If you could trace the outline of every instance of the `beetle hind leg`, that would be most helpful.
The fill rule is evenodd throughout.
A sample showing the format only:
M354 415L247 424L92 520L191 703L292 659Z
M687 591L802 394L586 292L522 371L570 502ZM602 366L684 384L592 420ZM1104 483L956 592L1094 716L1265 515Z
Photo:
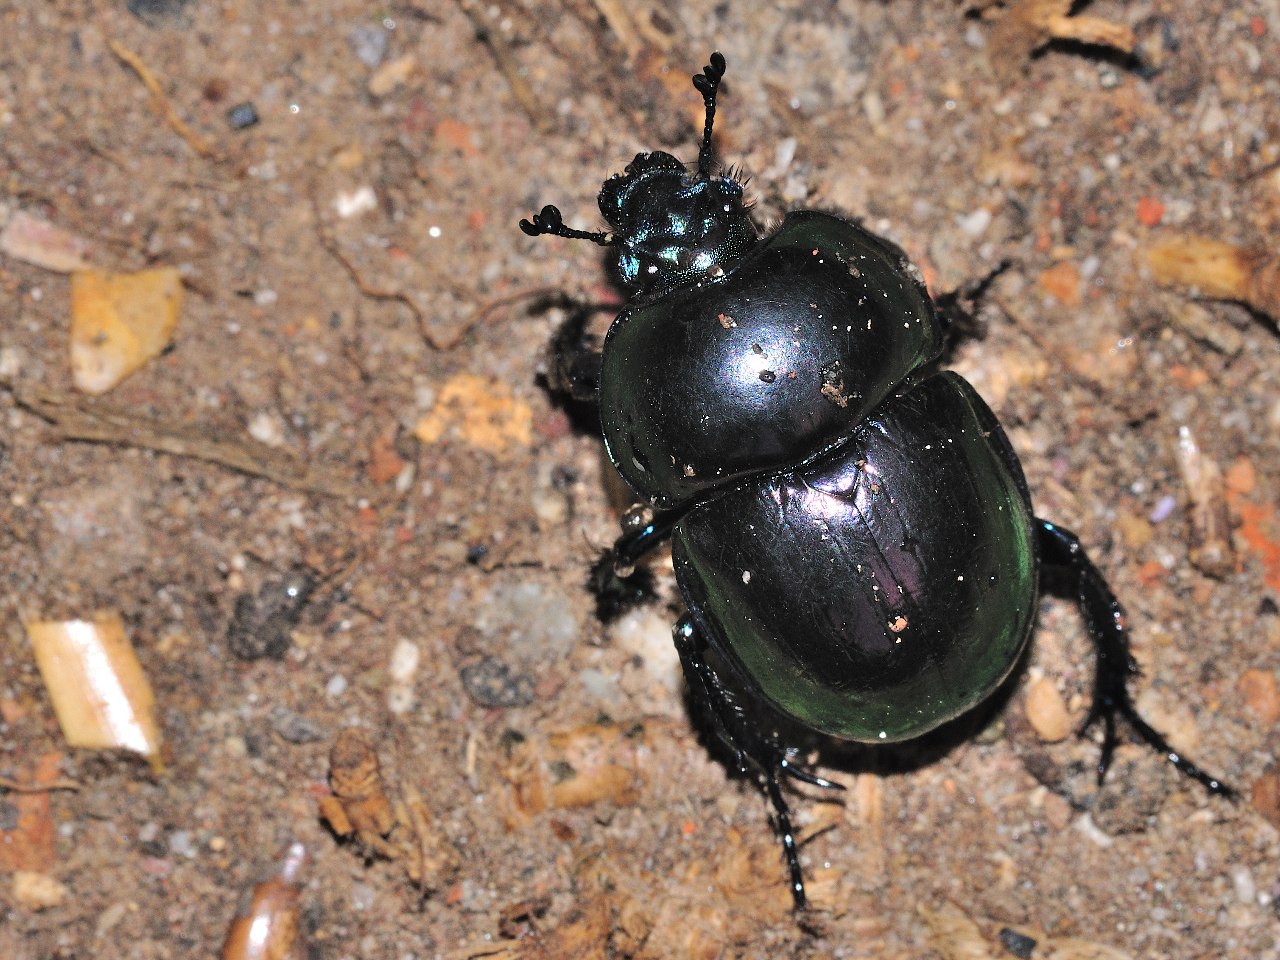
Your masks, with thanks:
M789 872L790 888L797 911L804 909L807 903L802 871L789 807L781 788L782 777L788 777L827 789L843 789L842 785L817 776L791 763L791 752L772 735L761 732L747 715L737 697L723 682L705 656L707 641L690 617L686 615L674 626L673 635L685 677L697 708L702 711L717 735L733 753L739 771L745 774L758 773L762 778L765 791L773 807L775 823Z
M1088 629L1097 649L1097 661L1092 705L1080 732L1085 733L1100 722L1103 726L1102 751L1097 770L1100 784L1105 776L1118 742L1116 718L1123 718L1141 741L1165 756L1179 772L1196 781L1215 794L1234 797L1235 791L1174 749L1163 736L1146 722L1136 709L1128 688L1128 681L1139 671L1129 651L1127 628L1123 608L1073 532L1038 517L1035 522L1041 559L1046 566L1061 570L1069 576Z

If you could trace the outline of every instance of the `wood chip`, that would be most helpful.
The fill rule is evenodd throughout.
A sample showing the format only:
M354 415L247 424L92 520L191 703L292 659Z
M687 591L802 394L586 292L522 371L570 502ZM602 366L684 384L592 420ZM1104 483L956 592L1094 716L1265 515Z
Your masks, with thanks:
M161 733L155 714L155 698L149 682L127 636L119 613L107 613L90 620L45 621L27 620L24 624L62 732L71 746L95 749L121 748L145 756L157 770L161 768Z
M1156 284L1189 288L1193 294L1213 299L1224 299L1237 301L1280 321L1280 255L1263 245L1241 246L1198 235L1180 235L1150 245L1142 250Z
M0 232L0 253L51 271L66 273L87 268L92 247L90 242L64 229L19 209Z

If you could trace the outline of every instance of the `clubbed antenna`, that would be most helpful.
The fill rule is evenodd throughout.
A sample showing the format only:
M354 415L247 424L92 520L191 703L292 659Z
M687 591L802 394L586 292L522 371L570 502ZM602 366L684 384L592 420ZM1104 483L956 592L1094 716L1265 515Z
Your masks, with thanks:
M702 73L692 77L692 81L698 92L702 94L706 111L703 138L699 154L698 172L700 177L706 180L709 176L712 157L712 131L716 108L716 98L719 87L727 67L724 56L719 51L711 53L709 65L705 66Z
M550 235L570 239L580 239L587 240L602 246L613 246L619 243L618 238L611 232L591 232L577 230L564 226L560 210L555 205L547 205L530 220L522 219L519 224L522 231L532 237Z

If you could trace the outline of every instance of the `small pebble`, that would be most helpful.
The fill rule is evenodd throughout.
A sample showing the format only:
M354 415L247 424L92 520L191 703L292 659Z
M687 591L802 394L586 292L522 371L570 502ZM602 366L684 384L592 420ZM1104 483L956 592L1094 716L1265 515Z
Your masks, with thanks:
M7 832L15 830L21 818L21 811L17 806L5 799L0 799L0 832Z
M617 678L595 668L587 668L579 672L579 679L587 695L603 710L610 713L617 711L625 701L625 697L619 685Z
M1072 727L1070 716L1063 698L1053 681L1047 677L1042 677L1029 684L1026 700L1026 715L1035 732L1044 743L1055 743L1064 740L1071 733Z
M190 832L185 830L173 831L168 838L168 848L173 855L190 858L196 855L196 847L192 840Z
M404 683L412 681L418 669L421 659L421 651L417 644L407 639L401 638L396 644L389 659L388 668L389 679L394 683Z
M1162 522L1172 515L1176 507L1177 503L1177 499L1169 494L1159 499L1147 519L1153 524L1157 524Z
M559 662L571 654L578 641L580 629L573 605L562 589L532 581L498 583L479 597L475 627L490 643L485 645L491 650L500 650L511 662L531 666Z
M1280 774L1275 767L1269 767L1253 784L1250 791L1250 802L1255 811L1275 827L1280 829Z
M1011 955L1022 960L1030 960L1037 943L1036 939L1009 928L1003 928L999 933L999 940L1003 948Z
M0 381L9 381L17 378L21 372L23 357L22 353L17 347L2 347L0 351Z
M336 212L340 218L348 219L370 211L376 210L378 206L378 201L376 193L370 185L361 185L350 191L339 192L335 197L333 203Z
M370 69L377 67L382 61L388 49L389 37L387 30L379 24L358 24L350 29L347 34L348 45L357 60Z
M1127 511L1120 511L1116 518L1115 525L1128 548L1132 550L1140 550L1150 542L1153 536L1153 531L1150 523L1147 519Z
M1166 763L1151 763L1136 746L1122 745L1112 763L1106 781L1095 793L1089 815L1095 828L1112 837L1146 831L1152 819L1157 816L1168 794L1173 767Z
M568 521L570 514L570 501L566 492L549 485L541 486L534 488L531 498L534 513L542 529L554 529L562 526Z
M342 695L348 687L348 680L343 675L339 674L332 677L326 684L326 694L331 697L337 697Z
M1242 674L1237 685L1246 704L1263 727L1270 727L1280 720L1280 692L1275 674L1269 671L1258 669L1249 669Z
M69 893L69 889L54 877L38 872L19 870L13 874L11 890L14 902L29 910L38 911L61 906Z
M126 900L109 905L99 916L95 926L95 937L100 940L107 936L124 918L129 911L130 905Z
M388 665L389 686L387 694L388 709L394 714L401 715L412 709L416 701L414 689L416 676L421 660L421 650L418 645L407 639L401 638L393 648Z
M508 708L528 705L534 701L534 685L532 679L526 674L516 671L509 665L488 656L479 661L463 668L460 673L464 690L478 705L488 708Z
M385 96L407 82L417 68L416 57L412 54L407 54L379 67L371 77L368 83L368 89L371 94L377 97Z
M1075 825L1076 829L1100 848L1106 849L1114 845L1114 839L1102 830L1094 823L1089 814L1086 813L1076 820Z
M279 417L273 413L263 411L254 415L247 427L249 434L255 439L271 447L282 447L285 443L285 429L283 423Z
M64 273L88 268L93 246L81 236L19 209L0 232L0 252L12 257L45 269ZM0 212L0 223L5 219Z
M234 130L241 130L258 124L260 119L255 107L251 102L243 102L230 108L226 114L228 124Z
M126 7L129 12L149 26L156 28L188 25L189 17L186 8L192 4L193 0L127 0Z
M271 711L270 722L272 730L286 742L297 744L316 742L327 738L328 732L326 728L285 707L276 707Z
M1248 865L1238 864L1231 867L1229 872L1236 895L1240 903L1250 905L1255 904L1257 899L1257 890L1253 875Z
M992 221L992 215L990 211L981 207L971 213L957 218L957 224L961 231L974 238L979 238L985 233Z

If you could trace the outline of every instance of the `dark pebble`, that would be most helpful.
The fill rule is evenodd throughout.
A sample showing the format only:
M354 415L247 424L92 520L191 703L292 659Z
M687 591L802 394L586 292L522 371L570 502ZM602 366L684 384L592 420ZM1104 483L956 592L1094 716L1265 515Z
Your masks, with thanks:
M1008 953L1020 960L1031 960L1037 941L1033 938L1009 928L1005 928L1000 931L999 936L1000 943Z
M486 657L475 663L465 667L460 671L462 683L468 695L480 706L488 708L508 708L528 705L534 700L533 681L528 675L514 671L510 666L495 659Z
M226 114L228 123L233 130L241 130L256 125L260 118L253 104L249 102L244 102L231 107Z
M271 711L270 722L272 730L285 741L294 744L302 744L320 741L328 737L327 729L297 713L284 707L277 707Z
M175 26L186 27L190 24L189 8L194 0L127 0L126 7L130 13L150 26L155 27Z
M255 595L243 594L237 598L233 617L226 634L227 646L233 655L242 660L254 660L266 658L283 659L291 644L291 633L298 623L316 583L310 572L300 569L292 571L281 579L269 581Z

